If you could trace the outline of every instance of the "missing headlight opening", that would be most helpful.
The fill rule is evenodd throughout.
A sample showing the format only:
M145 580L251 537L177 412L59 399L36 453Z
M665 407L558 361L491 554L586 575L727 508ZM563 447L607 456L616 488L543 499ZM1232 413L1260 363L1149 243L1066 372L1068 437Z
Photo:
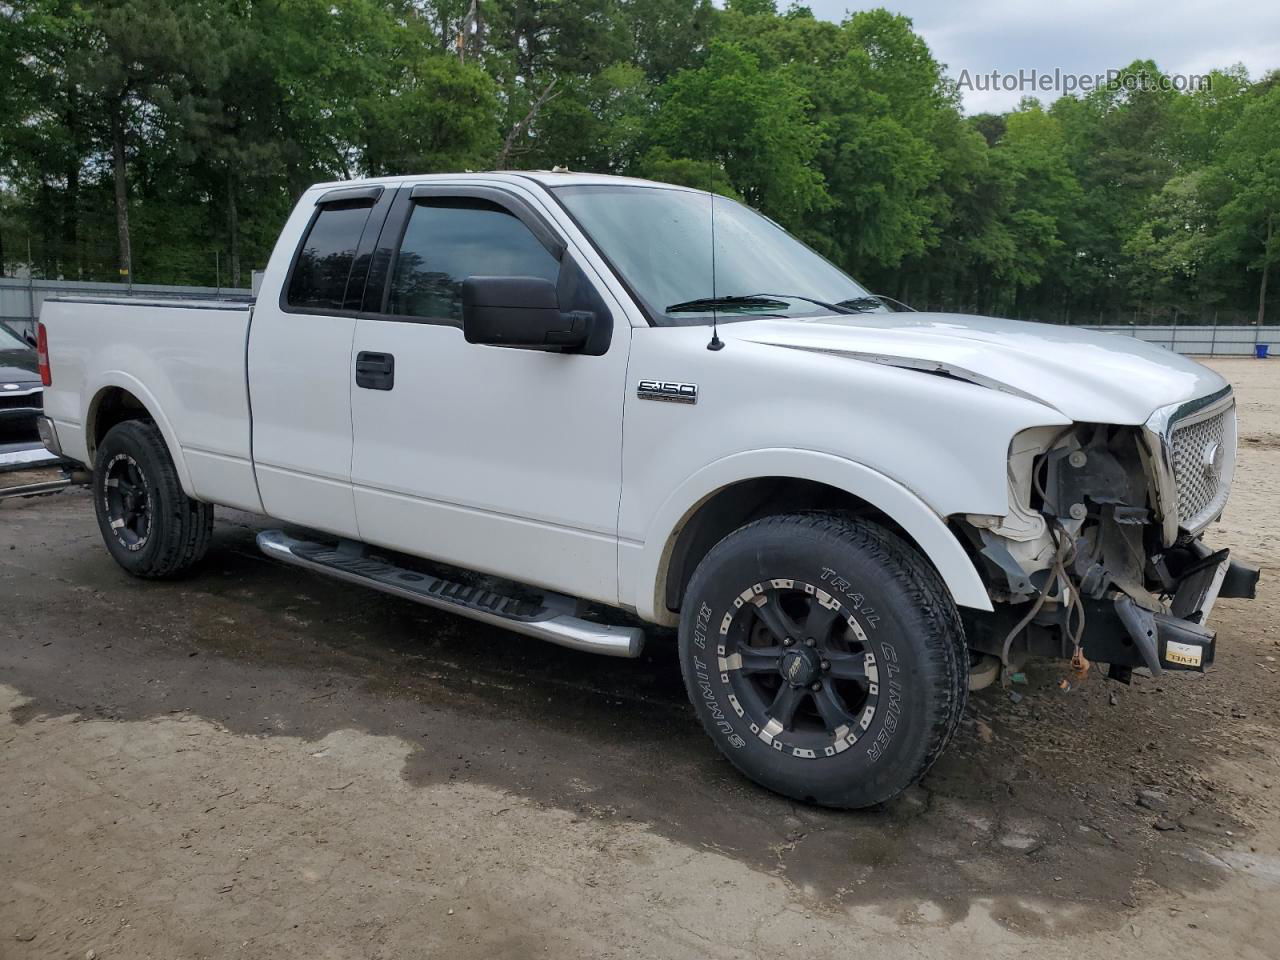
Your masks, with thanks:
M1229 390L1189 408L1162 410L1143 427L1090 424L1034 428L1018 434L1011 443L1008 464L1009 507L1005 516L969 515L959 524L983 567L995 609L990 613L966 612L966 629L974 655L998 658L998 668L982 673L984 685L1017 669L1030 656L1070 659L1081 670L1091 662L1106 664L1110 678L1128 683L1133 670L1204 670L1214 659L1215 632L1205 625L1217 596L1252 596L1258 571L1230 560L1227 550L1213 550L1200 539L1206 527L1220 516L1230 486L1235 446L1235 409Z

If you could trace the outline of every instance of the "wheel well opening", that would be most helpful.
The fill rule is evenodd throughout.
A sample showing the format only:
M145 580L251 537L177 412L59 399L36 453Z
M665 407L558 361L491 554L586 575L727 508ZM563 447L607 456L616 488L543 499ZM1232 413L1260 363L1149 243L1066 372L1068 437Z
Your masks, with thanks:
M116 425L127 420L153 420L152 416L143 404L131 392L119 387L107 387L102 390L95 399L90 412L87 434L89 441L89 454L91 463L98 446L109 430Z
M887 514L858 497L842 489L806 479L771 477L743 481L718 490L697 506L679 529L669 550L665 574L664 605L672 612L678 612L693 572L704 557L720 540L743 525L768 516L815 510L838 512L867 518L894 532L924 557L913 538Z

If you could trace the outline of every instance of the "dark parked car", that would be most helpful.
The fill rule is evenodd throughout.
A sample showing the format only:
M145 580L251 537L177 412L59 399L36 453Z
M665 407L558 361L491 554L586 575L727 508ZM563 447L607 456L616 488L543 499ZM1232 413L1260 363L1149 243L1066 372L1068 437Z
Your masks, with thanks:
M43 389L38 372L36 349L8 325L0 323L0 443L27 441L38 441L36 419L42 410Z

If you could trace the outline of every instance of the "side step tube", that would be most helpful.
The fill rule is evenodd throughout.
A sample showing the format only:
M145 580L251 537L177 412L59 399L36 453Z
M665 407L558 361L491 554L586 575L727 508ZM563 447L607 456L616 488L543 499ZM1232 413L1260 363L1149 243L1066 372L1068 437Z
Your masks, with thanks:
M644 641L644 631L637 627L622 627L588 621L570 614L574 601L553 595L545 598L541 604L503 596L406 569L347 548L345 544L337 549L296 539L277 529L259 532L256 543L266 555L303 568L457 614L566 647L609 656L633 658L640 656Z
M68 477L56 480L44 481L7 487L0 487L0 499L32 496L54 492L71 486L72 482Z

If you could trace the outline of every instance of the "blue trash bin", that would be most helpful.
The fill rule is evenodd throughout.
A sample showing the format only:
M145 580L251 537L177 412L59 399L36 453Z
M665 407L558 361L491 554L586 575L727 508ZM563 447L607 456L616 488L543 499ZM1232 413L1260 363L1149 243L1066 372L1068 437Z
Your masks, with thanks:
M1264 359L1268 358L1269 347L1269 343L1255 343L1255 350L1256 358L1260 359Z

